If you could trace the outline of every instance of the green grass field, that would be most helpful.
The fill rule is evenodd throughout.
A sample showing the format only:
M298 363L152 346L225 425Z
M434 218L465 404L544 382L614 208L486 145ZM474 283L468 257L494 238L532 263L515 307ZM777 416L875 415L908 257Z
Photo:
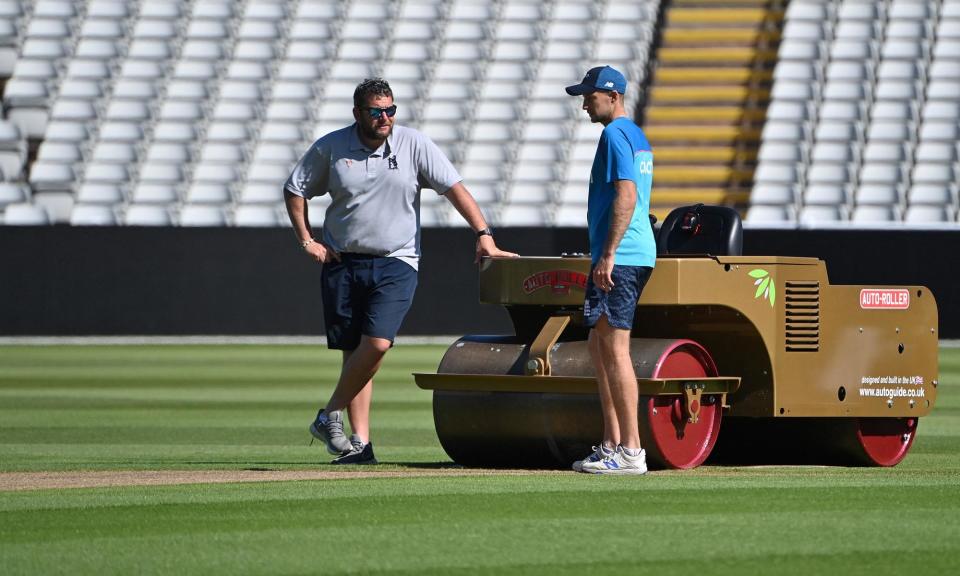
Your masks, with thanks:
M922 420L912 452L894 469L798 467L702 467L696 470L655 472L640 478L597 477L563 472L530 475L404 476L408 471L425 472L450 465L434 434L429 394L415 387L410 372L435 370L443 347L399 346L390 355L376 385L373 440L384 470L399 472L400 477L247 483L0 491L0 574L367 574L579 574L596 572L670 574L945 574L953 571L960 543L960 349L942 349L939 400L932 415ZM310 446L306 427L338 373L338 355L313 346L242 346L0 347L0 473L117 470L346 470L326 465L329 457L318 444Z

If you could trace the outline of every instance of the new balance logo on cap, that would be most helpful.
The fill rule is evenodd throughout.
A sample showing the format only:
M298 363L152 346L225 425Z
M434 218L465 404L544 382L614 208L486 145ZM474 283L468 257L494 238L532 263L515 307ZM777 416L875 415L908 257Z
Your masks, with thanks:
M612 82L606 82L604 85L604 87L608 88L612 88L614 87L614 83Z

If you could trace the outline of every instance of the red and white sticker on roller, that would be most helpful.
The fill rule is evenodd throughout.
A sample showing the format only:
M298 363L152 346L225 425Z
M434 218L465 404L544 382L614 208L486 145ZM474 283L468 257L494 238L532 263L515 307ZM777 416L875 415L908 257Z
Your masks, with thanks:
M886 309L901 310L908 309L910 305L910 294L908 290L904 289L862 289L860 292L860 307L864 309Z

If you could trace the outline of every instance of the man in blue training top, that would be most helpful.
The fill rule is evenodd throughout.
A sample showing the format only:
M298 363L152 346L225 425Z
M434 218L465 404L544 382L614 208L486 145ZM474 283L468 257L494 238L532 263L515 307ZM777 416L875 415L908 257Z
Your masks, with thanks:
M643 131L627 116L624 108L625 78L620 72L608 66L589 69L581 83L566 88L567 94L582 96L584 108L592 122L601 122L605 127L600 138L591 171L587 214L592 262L591 273L587 284L584 308L585 321L590 330L589 347L597 378L603 416L603 440L590 456L573 463L573 470L602 474L644 474L647 470L645 452L640 445L638 422L638 390L630 353L630 336L637 302L655 264L656 246L648 215L653 173L653 153Z

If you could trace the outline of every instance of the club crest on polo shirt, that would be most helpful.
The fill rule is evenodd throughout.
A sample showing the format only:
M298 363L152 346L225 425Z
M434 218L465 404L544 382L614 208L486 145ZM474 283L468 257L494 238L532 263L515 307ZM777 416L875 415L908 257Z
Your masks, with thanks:
M395 155L391 155L393 156L388 157L388 169L391 170L397 170L398 168L398 163Z

